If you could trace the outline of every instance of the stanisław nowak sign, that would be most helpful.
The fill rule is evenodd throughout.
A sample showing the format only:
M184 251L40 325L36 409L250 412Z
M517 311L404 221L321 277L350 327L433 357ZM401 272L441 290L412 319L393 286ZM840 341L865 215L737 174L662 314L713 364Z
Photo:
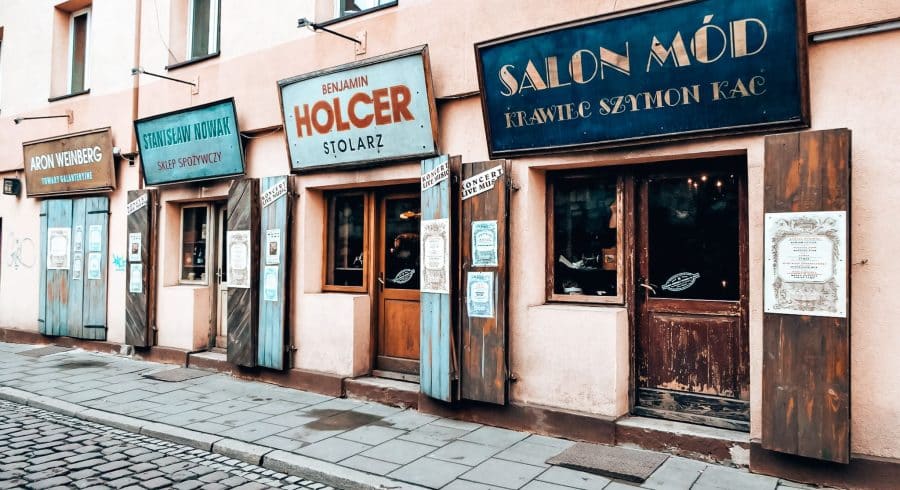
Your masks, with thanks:
M99 129L23 143L24 165L27 195L31 197L111 190L115 188L115 180L112 139L109 128Z
M435 114L427 47L420 47L279 81L284 124L292 170L300 171L353 165L357 166L390 160L427 157L437 154Z
M682 138L713 132L736 132L768 127L800 127L808 125L804 0L699 0L585 21L483 43L475 46L490 153L495 156L563 148L599 147L640 141Z
M240 175L245 171L242 149L233 98L137 120L134 124L137 137L145 181L149 185L167 184L186 181L205 180Z

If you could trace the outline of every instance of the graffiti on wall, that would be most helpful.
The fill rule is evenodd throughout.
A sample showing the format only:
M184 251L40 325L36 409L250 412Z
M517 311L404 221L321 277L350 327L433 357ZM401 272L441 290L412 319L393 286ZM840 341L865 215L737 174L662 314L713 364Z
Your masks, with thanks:
M15 270L22 268L33 268L36 262L36 249L34 241L30 237L17 238L10 232L9 239L12 244L11 250L8 257L7 265Z

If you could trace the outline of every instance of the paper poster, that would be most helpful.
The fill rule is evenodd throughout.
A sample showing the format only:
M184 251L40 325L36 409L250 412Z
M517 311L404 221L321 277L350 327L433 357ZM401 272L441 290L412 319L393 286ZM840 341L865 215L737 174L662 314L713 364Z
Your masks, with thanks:
M75 226L75 231L74 235L73 246L74 252L83 252L83 226Z
M141 263L134 263L130 265L129 288L129 293L142 294L143 292L143 286L142 267L143 267Z
M137 198L133 201L127 203L126 208L126 214L130 215L142 208L148 204L148 194L143 194Z
M472 267L494 267L498 266L498 255L497 220L491 221L472 221Z
M425 174L422 175L421 180L421 190L424 191L432 187L449 178L449 168L448 161L440 164Z
M770 313L834 317L847 317L847 245L846 212L835 212L767 213L765 217L765 312Z
M70 267L70 251L71 229L60 227L50 227L47 233L48 240L47 253L47 269L54 270L68 270Z
M503 175L504 171L503 166L500 165L479 173L462 181L461 188L461 199L465 200L490 190L494 187L495 182Z
M420 291L426 293L433 293L450 294L450 257L449 240L450 232L449 219L445 219L422 220L421 225L420 255L421 259L421 280Z
M129 245L129 249L128 258L129 262L141 262L142 258L141 256L142 238L142 234L138 232L139 233L129 233L128 237Z
M265 268L263 281L264 285L263 292L265 301L278 301L278 295L279 283L278 279L279 273L279 265L267 265Z
M101 252L101 237L102 225L89 225L88 240L89 240L88 247L88 252Z
M268 206L287 193L287 180L283 179L272 186L262 193L260 200L263 208Z
M250 288L250 230L227 231L227 247L228 279L229 287L234 288Z
M76 253L73 255L72 274L72 280L82 280L83 258L81 253Z
M101 253L93 252L88 254L87 269L87 278L90 280L100 280L102 277L102 273L101 269L102 259Z
M478 318L494 318L494 272L467 272L467 308L469 317Z
M276 265L280 263L281 241L281 229L271 229L266 231L265 260L266 265Z

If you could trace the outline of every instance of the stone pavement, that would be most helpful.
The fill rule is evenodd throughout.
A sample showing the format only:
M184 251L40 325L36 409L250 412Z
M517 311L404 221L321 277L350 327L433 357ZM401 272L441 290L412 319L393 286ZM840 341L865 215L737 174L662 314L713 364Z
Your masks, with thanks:
M573 445L570 441L443 418L369 402L337 398L214 374L178 382L155 381L141 375L176 367L111 355L74 350L35 358L19 354L39 346L0 343L0 397L149 435L198 447L285 473L298 472L340 488L404 488L565 490L578 489L626 489L635 485L545 464L546 460ZM771 489L803 486L740 470L671 456L641 487L663 489Z
M118 488L149 490L165 488L218 490L222 489L251 490L273 488L334 490L323 484L252 465L213 453L109 427L6 401L0 401L0 489L17 488L39 489L72 488L99 490Z

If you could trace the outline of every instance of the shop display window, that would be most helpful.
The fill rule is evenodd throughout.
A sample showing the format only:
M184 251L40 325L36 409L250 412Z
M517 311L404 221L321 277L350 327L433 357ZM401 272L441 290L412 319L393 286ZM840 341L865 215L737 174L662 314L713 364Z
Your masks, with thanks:
M182 208L181 258L180 256L181 270L180 281L183 283L208 284L207 264L208 258L208 247L210 232L208 228L208 206L191 206Z
M551 276L548 282L548 299L552 301L565 301L603 303L622 303L622 285L622 181L617 176L610 174L575 175L558 174L549 176L548 202L548 272Z
M338 193L328 196L327 235L327 258L325 284L327 289L349 289L365 291L366 223L366 193L355 193Z

